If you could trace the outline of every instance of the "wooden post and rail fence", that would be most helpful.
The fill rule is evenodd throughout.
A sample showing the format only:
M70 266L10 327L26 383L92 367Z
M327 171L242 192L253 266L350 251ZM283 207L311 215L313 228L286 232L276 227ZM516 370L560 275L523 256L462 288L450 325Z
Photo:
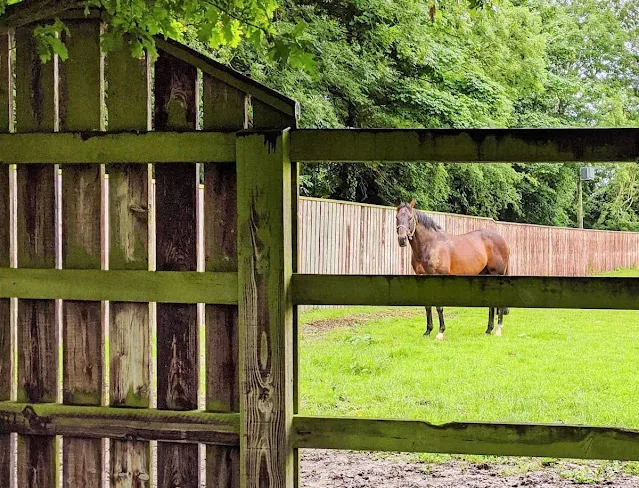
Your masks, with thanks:
M297 305L418 305L431 301L446 306L484 306L639 309L639 280L631 278L467 277L300 274L297 269L297 162L422 161L478 162L495 161L636 161L639 154L639 129L531 130L295 130L296 104L175 43L158 40L161 55L155 64L131 58L126 50L103 56L99 47L99 23L92 19L69 20L69 61L39 66L28 28L0 34L0 486L57 488L60 479L64 487L141 486L196 488L205 476L207 487L293 487L297 482L297 450L301 448L355 449L639 460L639 431L611 427L463 422L436 426L423 421L308 417L298 413ZM205 189L203 203L196 197L203 174ZM101 185L101 174L108 174L109 185Z

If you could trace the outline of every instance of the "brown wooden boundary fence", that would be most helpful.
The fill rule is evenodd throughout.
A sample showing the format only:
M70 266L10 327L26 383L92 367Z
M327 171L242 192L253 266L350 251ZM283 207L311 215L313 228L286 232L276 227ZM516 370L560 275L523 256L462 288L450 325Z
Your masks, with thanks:
M639 431L609 427L488 423L456 423L439 426L417 421L309 417L297 414L297 305L399 305L486 306L639 309L638 278L458 277L301 274L296 271L296 162L419 161L636 161L639 154L639 129L601 130L475 130L305 131L267 127L295 126L296 104L176 44L159 41L161 55L155 65L130 58L125 49L104 59L99 50L99 23L79 17L70 21L69 62L42 66L37 62L28 26L0 36L0 486L57 488L59 479L65 487L137 486L197 487L204 472L207 486L278 488L296 485L296 453L298 448L334 448L639 460ZM204 202L198 202L198 184L204 177ZM253 130L235 132L252 123ZM198 121L200 102L205 117Z
M410 247L400 248L397 243L394 208L322 199L301 198L299 205L299 268L302 273L315 274L412 274ZM504 236L511 248L510 274L526 276L588 276L592 273L639 266L639 233L589 230L500 222L485 218L433 212L427 213L448 232L456 235L479 229L490 229Z

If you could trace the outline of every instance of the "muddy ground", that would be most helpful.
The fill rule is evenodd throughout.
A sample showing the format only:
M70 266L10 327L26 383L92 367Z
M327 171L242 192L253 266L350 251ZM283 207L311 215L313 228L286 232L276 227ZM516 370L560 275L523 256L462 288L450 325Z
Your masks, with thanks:
M632 476L623 472L623 465L607 466L596 463L576 464L562 462L545 467L538 461L533 461L527 466L522 462L505 459L501 462L471 463L460 460L452 460L441 463L430 463L411 461L409 457L398 455L380 457L366 454L340 451L306 450L302 452L301 475L301 488L312 488L472 488L537 487L541 488L586 486L597 487L639 488L639 476Z

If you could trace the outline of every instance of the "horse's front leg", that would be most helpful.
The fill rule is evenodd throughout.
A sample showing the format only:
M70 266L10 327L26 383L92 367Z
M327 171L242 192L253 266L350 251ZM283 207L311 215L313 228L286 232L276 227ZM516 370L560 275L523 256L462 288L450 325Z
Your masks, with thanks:
M497 327L495 331L495 336L502 336L503 318L504 312L504 308L498 308L498 322Z
M489 313L488 324L486 332L486 334L490 335L493 329L494 325L495 308L493 307L489 307Z
M436 337L437 340L443 340L444 338L445 325L444 321L443 308L441 307L436 307L437 313L438 313L439 323L439 332Z
M429 336L433 329L433 325L432 308L431 306L427 306L425 307L426 311L426 319L427 325L426 330L424 334L424 336Z

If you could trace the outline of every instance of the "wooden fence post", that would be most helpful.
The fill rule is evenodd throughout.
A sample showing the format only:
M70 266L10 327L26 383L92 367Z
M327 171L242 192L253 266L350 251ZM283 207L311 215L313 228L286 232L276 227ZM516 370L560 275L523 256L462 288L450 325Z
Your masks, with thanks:
M241 444L240 465L241 472L240 487L291 488L294 484L294 459L290 439L293 411L293 333L292 308L289 287L292 271L291 165L289 155L289 131L285 130L243 134L238 135L237 142L238 200L238 258L240 354L241 416L240 439Z

